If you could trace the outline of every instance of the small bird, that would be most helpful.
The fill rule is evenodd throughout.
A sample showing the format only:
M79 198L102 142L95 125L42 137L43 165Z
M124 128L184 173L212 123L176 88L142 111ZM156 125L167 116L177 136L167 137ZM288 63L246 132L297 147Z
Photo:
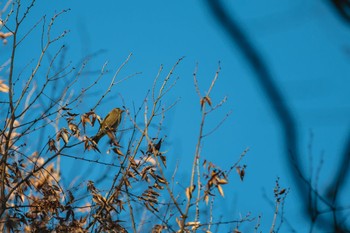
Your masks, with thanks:
M100 125L99 131L97 133L92 139L97 144L101 138L111 131L116 131L116 130L120 123L122 118L122 113L125 111L119 108L114 108L113 110L109 112Z

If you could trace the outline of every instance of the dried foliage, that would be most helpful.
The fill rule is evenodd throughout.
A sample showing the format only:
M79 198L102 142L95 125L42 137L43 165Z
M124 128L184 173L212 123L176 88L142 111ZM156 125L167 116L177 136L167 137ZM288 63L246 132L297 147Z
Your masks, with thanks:
M246 153L246 150L227 171L202 158L201 150L205 138L213 133L222 124L229 114L212 130L205 133L204 127L208 115L226 103L226 96L217 105L210 96L219 75L220 65L204 98L201 93L195 72L194 78L196 90L199 96L201 117L199 134L190 178L178 184L175 180L176 172L169 178L170 171L167 166L169 148L165 148L167 140L162 131L164 116L176 103L164 105L162 101L168 92L172 90L177 82L173 75L182 58L163 76L163 66L155 77L153 86L138 110L128 107L125 103L117 109L124 111L123 119L106 124L109 118L98 110L115 85L129 78L118 79L120 71L130 59L131 54L114 74L107 89L94 103L86 100L87 96L105 74L106 63L102 68L99 76L84 88L79 87L79 93L73 91L78 85L86 65L85 61L80 64L80 69L73 68L70 64L64 65L64 46L55 46L68 32L63 32L56 37L52 37L53 24L66 10L53 16L48 23L45 16L32 28L42 25L42 41L41 54L34 63L29 64L27 70L18 73L15 61L17 47L25 40L32 29L22 37L18 36L24 21L34 5L34 1L24 8L17 0L2 23L0 38L5 39L10 35L13 41L5 46L11 47L10 60L5 71L1 69L0 91L2 96L0 115L0 155L0 230L10 232L192 232L199 230L209 233L212 226L233 224L238 231L238 225L255 219L249 215L224 222L214 216L212 211L216 196L225 196L224 186L229 183L229 176L232 169L236 169L242 182L245 174L246 165L239 165ZM100 166L103 170L88 170L89 174L95 173L103 175L92 180L81 177L78 185L73 181L67 185L64 179L74 179L61 172L61 157L80 161L82 165L77 170L89 165ZM111 156L110 162L89 157L97 152L103 157ZM110 141L109 145L97 144L99 139L108 134L102 141ZM93 136L92 131L100 133L97 141ZM85 112L78 112L83 106L89 106ZM44 79L38 74L43 71L47 72ZM15 21L14 25L7 26L7 21ZM283 190L278 190L277 196L284 195ZM18 83L24 83L24 87L18 88ZM45 62L43 58L49 58L49 63Z

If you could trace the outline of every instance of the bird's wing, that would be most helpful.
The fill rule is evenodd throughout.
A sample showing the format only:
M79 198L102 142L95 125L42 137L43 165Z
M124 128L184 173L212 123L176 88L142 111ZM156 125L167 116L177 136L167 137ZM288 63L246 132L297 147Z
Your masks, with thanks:
M109 117L110 113L106 114L108 115L103 119L103 121L107 119Z

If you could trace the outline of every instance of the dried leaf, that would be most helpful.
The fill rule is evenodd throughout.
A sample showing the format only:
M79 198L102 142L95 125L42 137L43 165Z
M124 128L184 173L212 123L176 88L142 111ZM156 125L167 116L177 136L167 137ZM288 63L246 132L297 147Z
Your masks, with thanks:
M82 124L85 131L86 122L87 123L88 123L92 126L94 126L94 124L97 118L97 116L94 111L92 111L82 114L81 119Z
M190 186L192 187L187 187L185 191L186 196L189 201L192 197L192 194L196 187L195 185Z
M279 193L279 195L281 195L285 193L286 191L286 189L282 189Z
M200 226L200 222L198 221L194 222L189 222L185 225L188 226L192 226L191 230L197 230Z
M86 123L90 123L91 125L91 122L89 118L86 114L82 114L84 115L81 115L81 122L85 133L85 129Z
M147 209L151 211L152 211L152 210L149 204L147 203L149 202L145 202L144 204Z
M152 187L148 187L150 188L147 190L151 195L156 196L160 196L160 194L158 192L154 191Z
M94 182L90 180L89 180L87 184L87 190L91 192L92 193L96 193L99 191L95 188L94 183Z
M167 184L167 181L161 177L157 175L156 178L158 182L165 184Z
M224 197L224 192L221 185L217 185L217 188L221 196Z
M5 33L0 31L0 39L6 39L6 38L11 36L14 34L11 32L7 32Z
M205 103L208 103L209 106L212 106L212 102L210 97L208 96L204 96L206 97L201 98L200 102L201 108L203 108Z
M154 166L158 163L156 161L153 157L149 156L146 158L145 157L145 161L153 165Z
M221 185L223 184L227 184L229 182L225 179L217 179L217 183Z
M245 174L245 168L244 166L240 173L240 177L241 181L243 181Z
M8 93L9 91L9 86L3 83L3 80L0 80L0 92Z
M58 151L56 146L55 143L54 139L49 139L48 146L49 144L49 146L48 150L51 151L57 152Z
M124 181L125 185L129 188L132 188L131 184L127 178L125 178Z
M136 162L135 159L134 159L131 157L129 157L129 160L132 167L137 168L139 165L140 164Z
M206 205L208 205L209 199L209 195L207 194L206 193L204 199L206 203Z
M182 226L181 227L182 223L181 225L182 221L177 218L176 217L176 221L179 227L181 228Z
M63 128L58 132L58 133L56 137L57 142L58 141L62 138L65 143L66 144L67 144L69 140L68 136L68 132L67 129Z
M159 155L160 158L164 166L166 167L166 157L163 155Z
M158 189L159 190L163 190L164 188L164 187L160 185L156 182L155 182L153 186L154 187Z
M120 155L125 156L119 148L115 147L112 149L116 154Z
M16 119L13 123L14 128L15 127L18 127L20 124L21 123L17 120Z
M242 167L238 166L236 168L236 173L237 171L238 175L240 175L241 169L240 168Z
M72 117L67 117L66 120L68 122L70 122L74 120L76 118Z
M243 181L245 174L245 170L246 166L244 165L242 169L240 168L242 167L238 166L237 165L236 170L240 177L241 181Z
M205 102L205 97L200 99L200 103L201 109L202 109L206 101Z
M103 120L99 115L95 114L95 121L97 119L100 125L102 125L100 124L104 121Z
M78 126L75 124L70 122L68 125L69 128L72 132L72 134L78 137L79 137L80 133Z
M161 233L163 229L167 229L167 227L163 225L156 224L152 229L152 233Z
M158 152L160 150L162 142L162 140L161 138L155 146L155 148Z
M68 110L67 113L67 114L72 117L78 116L79 114L69 112Z
M208 96L203 97L207 100L205 101L210 105L208 106L212 106L212 102L210 97Z
M202 167L203 166L204 169L206 166L207 160L204 160Z

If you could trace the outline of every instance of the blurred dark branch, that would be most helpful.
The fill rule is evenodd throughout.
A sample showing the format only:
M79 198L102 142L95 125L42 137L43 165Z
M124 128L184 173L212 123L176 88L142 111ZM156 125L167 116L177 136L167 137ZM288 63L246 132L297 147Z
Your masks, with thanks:
M332 181L327 189L327 198L332 202L334 206L339 206L337 209L333 209L334 219L336 220L343 217L345 216L337 216L343 213L341 212L337 212L338 208L342 206L337 204L339 195L346 184L347 179L349 175L350 163L350 135L349 133L347 140L344 150L343 154L340 160L339 168ZM345 229L336 222L338 221L334 221L334 229L336 229L338 233L339 232L345 232ZM345 226L346 229L349 226Z
M280 122L283 132L286 154L289 158L287 166L295 181L301 200L305 203L301 206L309 206L308 200L304 197L307 192L307 184L301 180L297 171L289 164L294 163L299 169L302 169L300 157L297 151L298 149L298 140L295 120L291 110L287 104L285 98L277 86L263 58L259 53L258 50L232 16L232 12L230 16L218 0L207 0L207 3L211 12L219 24L228 34L233 43L237 44L237 46L241 51L243 55L255 73L255 77L266 95L279 122Z
M327 189L327 197L335 206L339 206L337 204L339 194L342 190L345 185L347 177L349 176L350 162L350 135L349 133L347 140L342 157L341 157L339 165L339 169L337 169L337 173ZM330 0L330 4L334 7L340 17L346 24L350 25L350 0ZM334 227L338 232L342 231L336 227L336 221ZM334 213L336 213L335 211L334 209Z
M346 179L347 178L349 174L350 160L350 135L349 133L348 137L344 150L341 160L340 159L341 162L338 167L340 168L336 171L338 171L334 178L333 182L329 183L331 184L328 190L327 196L335 203L339 193L340 192L342 187L345 183Z
M341 18L341 19L345 21L345 23L349 24L350 26L350 1L348 0L330 0L330 2L335 8L335 9Z

